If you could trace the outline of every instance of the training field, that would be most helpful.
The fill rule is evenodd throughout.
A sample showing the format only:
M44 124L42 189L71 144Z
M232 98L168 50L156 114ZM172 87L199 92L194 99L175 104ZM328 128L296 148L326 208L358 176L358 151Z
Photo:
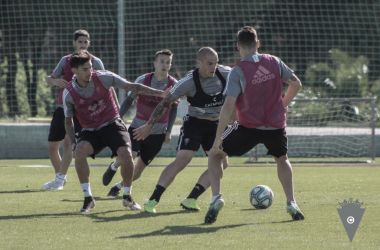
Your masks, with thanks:
M24 165L50 165L49 160L0 160L1 201L0 218L0 249L160 249L344 249L348 248L371 249L379 249L380 243L380 180L380 171L379 164L355 165L331 165L293 164L295 188L295 196L301 209L305 215L305 220L293 222L285 210L285 197L276 173L275 164L243 164L246 159L240 158L230 159L230 168L226 170L222 185L222 193L226 203L216 222L211 225L204 224L204 217L210 201L211 193L209 189L199 198L198 203L202 210L198 212L184 211L179 205L192 189L199 175L206 169L207 158L195 158L191 164L201 164L196 167L189 167L179 174L173 183L164 194L157 208L157 215L125 210L121 203L121 198L111 198L106 196L113 182L107 188L102 185L102 176L110 160L99 158L89 164L100 164L91 168L90 182L97 206L89 213L78 213L84 200L74 168L69 168L68 181L63 191L40 191L41 185L53 179L53 169L49 167L20 167ZM364 203L365 212L352 243L349 240L337 211L340 202L351 197ZM152 164L156 166L147 168L140 179L134 182L132 194L135 200L142 205L150 196L163 169L162 165L170 163L173 158L158 158ZM274 192L275 197L273 205L268 210L256 210L250 205L248 197L251 189L258 184L268 185ZM117 172L116 179L121 176Z

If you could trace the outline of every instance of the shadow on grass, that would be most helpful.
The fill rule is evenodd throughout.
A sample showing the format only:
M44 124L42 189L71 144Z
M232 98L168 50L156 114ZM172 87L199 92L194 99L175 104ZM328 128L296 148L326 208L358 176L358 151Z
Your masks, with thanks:
M271 224L285 223L296 222L298 221L292 220L285 220L285 221L271 222Z
M255 212L265 212L269 210L265 209L260 209L251 208L247 209L241 209L240 211L244 212L248 211ZM290 219L292 220L279 221L267 223L254 223L257 224L275 224L284 223L295 222L297 221Z
M122 196L114 197L110 197L108 198L96 197L97 196L93 197L95 200L96 201L104 201L119 200L121 201L122 200ZM68 202L83 203L83 199L81 200L64 199L60 200L63 202Z
M4 191L0 191L0 194L22 194L26 193L39 192L45 192L45 190L39 189L31 189L29 190L16 190Z
M70 212L64 213L28 214L22 215L14 215L0 216L0 221L5 220L29 219L42 218L52 218L73 217L83 217L85 216L91 218L93 223L111 222L136 219L148 218L162 216L171 216L177 214L193 213L192 211L182 210L183 211L167 212L159 213L155 214L138 211L132 211L124 207L120 204L117 205L121 209L114 210L96 211L97 206L90 211L92 212L84 213L79 211L79 206L77 211ZM113 216L110 214L115 213L121 213L125 212L123 215ZM83 202L83 200L65 200L71 202Z
M115 238L117 239L140 238L155 236L172 235L182 235L197 234L214 233L222 229L230 229L243 226L252 225L250 224L245 224L227 225L216 227L206 227L211 224L202 224L199 226L166 226L165 228L151 232L143 234L137 234L129 236L123 236Z
M79 208L78 211L65 213L42 214L36 214L20 215L16 215L0 216L0 221L3 220L11 220L22 219L41 218L61 218L65 216L72 217L74 216L79 217L87 216L97 218L97 216L105 215L109 213L119 212L123 210L116 210L104 211L96 213L85 213L79 212Z
M183 210L179 211L172 212L152 213L148 213L140 211L134 211L126 210L127 209L123 210L128 213L121 216L107 217L98 216L102 213L93 214L89 214L89 218L90 217L96 221L93 221L98 223L105 222L110 222L127 220L138 219L149 218L163 216L170 216L178 214L193 213L192 211Z

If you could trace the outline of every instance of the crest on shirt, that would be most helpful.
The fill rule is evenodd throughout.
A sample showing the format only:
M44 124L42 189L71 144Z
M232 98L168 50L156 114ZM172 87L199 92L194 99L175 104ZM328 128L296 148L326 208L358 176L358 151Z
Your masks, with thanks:
M188 138L187 137L184 141L185 145L187 145L189 143L190 139Z

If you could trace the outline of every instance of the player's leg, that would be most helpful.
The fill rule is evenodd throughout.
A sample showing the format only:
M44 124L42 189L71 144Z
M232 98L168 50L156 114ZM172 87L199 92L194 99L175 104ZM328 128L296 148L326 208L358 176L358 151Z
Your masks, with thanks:
M222 136L223 142L223 150L221 154L210 153L208 163L208 171L212 192L212 199L208 210L205 217L205 223L212 223L216 221L219 211L224 207L224 201L221 197L221 182L223 175L223 159L227 156L241 156L247 152L259 143L258 138L248 129L242 126L236 121L232 126L228 127Z
M91 132L88 132L87 137L82 138L82 140L78 142L76 146L75 153L75 167L79 180L84 196L84 203L82 208L79 212L89 212L95 205L95 200L93 199L89 180L90 170L87 160L87 155L94 155L95 150L93 145L100 145L100 142L96 143L96 139L91 137Z
M294 199L293 180L293 173L291 165L288 159L287 155L284 155L279 157L280 158L274 157L274 158L277 164L277 169L278 177L281 183L285 193L288 202L295 201Z
M60 170L61 162L61 157L59 151L60 143L64 138L66 133L64 126L64 117L63 108L58 107L55 111L50 125L48 141L48 147L49 157L53 166L55 173L55 179L49 182L45 183L42 187L42 189L51 189L55 182L55 180L59 174Z
M119 195L120 191L123 187L124 184L122 179L120 181L114 184L111 188L107 196L117 197ZM116 170L112 170L112 169L111 165L110 165L107 170L105 174L103 176L103 184L105 184L104 179L105 181L104 176L106 175L107 171L113 171L112 176L113 178L113 176L116 172L118 168L116 168ZM139 162L139 159L135 165L133 182L135 179L134 180L136 173L138 173L140 168L137 166ZM136 158L138 154L136 151L132 151L132 156L134 160ZM121 164L121 161L117 156L115 163L117 162L117 163L120 168ZM114 162L110 163L113 164ZM110 174L107 175L111 176ZM142 169L141 172L143 171Z
M273 156L277 164L277 169L278 177L282 185L285 194L287 199L287 212L292 216L293 220L303 220L304 216L298 207L294 198L293 178L293 174L292 167L289 160L287 156L287 137L285 129L278 129L280 130L263 131L264 135L264 144L268 150L268 154Z
M148 164L145 164L141 157L141 155L137 160L135 165L134 172L133 181L134 181L140 178L147 165Z
M148 164L153 160L160 150L162 146L165 137L164 133L163 135L151 135L147 138L141 143L139 148L140 154L138 158L134 167L133 181L134 181L140 178L142 173L145 169ZM119 193L121 188L123 185L123 181L120 181L113 186L107 195L116 197ZM137 151L132 151L133 159L137 156ZM132 139L132 146L134 142ZM132 148L133 150L133 145Z
M197 211L201 210L198 206L196 202L199 197L211 186L208 172L208 168L206 171L202 173L193 189L187 197L188 198L184 199L181 203L181 205L184 209L193 210L197 210ZM228 157L225 157L222 161L222 165L223 171L227 168L228 164Z
M197 204L197 199L210 185L210 181L209 179L208 168L199 178L197 183L187 198L183 200L180 205L185 209L199 211L200 209ZM210 121L204 120L206 121L202 121L204 129L201 140L201 145L207 156L215 140L215 136L218 124L218 121ZM228 162L227 158L224 158L222 164L223 170L227 168Z
M208 160L208 174L212 191L212 199L207 213L205 219L205 223L213 223L216 219L219 212L224 206L224 201L221 197L221 182L223 175L223 161L226 157L225 151L221 154L210 153Z
M287 157L287 155L284 155L278 158L274 157L275 160L277 164L277 167L278 177L283 187L285 194L287 198L287 212L291 215L293 220L301 220L305 219L303 214L296 203L296 202L294 198L293 177L293 173L292 168L290 162Z
M112 180L117 171L117 170L121 165L122 161L118 158L117 156L115 162L111 162L105 173L103 175L103 185L107 186ZM137 141L133 139L133 129L136 129L132 127L129 127L128 131L129 135L132 145L132 151L133 159L135 159L138 154L140 146L142 143L142 141ZM116 182L116 184L114 186L118 184ZM112 195L110 196L115 196L113 195ZM119 184L120 186L120 181Z
M53 190L62 190L64 185L66 184L67 173L68 169L70 166L73 156L73 154L71 146L71 142L66 132L65 128L61 129L65 131L65 136L62 143L63 147L63 152L61 161L59 174L58 174L54 184L51 188ZM81 132L82 128L76 116L73 117L75 131L77 136Z
M66 184L67 178L67 172L72 160L73 156L70 139L69 139L67 135L66 135L64 139L62 144L63 148L63 152L61 161L60 162L60 168L54 183L51 188L53 190L62 190L64 185Z
M162 195L167 188L174 180L177 174L185 168L190 162L194 155L196 151L186 150L180 150L177 154L176 159L165 168L161 174L154 191L148 201L144 205L144 211L152 213L156 213L155 207L159 202Z
M61 141L49 141L48 143L48 147L49 157L54 169L56 175L59 173L60 169L61 161L61 157L59 151Z
M140 154L138 159L135 165L135 168L133 180L134 181L140 178L142 173L149 164L153 161L156 156L160 151L165 140L165 134L152 134L154 135L149 135L140 145L139 150Z
M123 180L124 185L123 188L123 206L128 207L132 210L140 210L141 206L134 201L131 196L132 192L132 184L134 168L130 138L125 124L121 119L117 119L115 122L105 128L105 132L102 138L106 145L111 148L112 152L112 156L117 156L121 162L120 170Z
M196 152L199 148L201 144L202 138L202 134L204 130L203 122L202 120L186 115L183 120L184 120L181 130L178 142L177 153L176 159L164 169L158 181L154 191L150 198L144 205L144 211L154 213L156 212L155 207L158 203L162 195L166 189L174 180L177 174L184 169L191 160Z

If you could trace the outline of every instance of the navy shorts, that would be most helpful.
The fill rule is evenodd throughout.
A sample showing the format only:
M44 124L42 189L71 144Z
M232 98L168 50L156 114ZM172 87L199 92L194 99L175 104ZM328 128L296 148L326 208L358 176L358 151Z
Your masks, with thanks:
M160 151L165 140L165 134L156 134L150 135L144 140L142 140L138 141L133 139L133 130L136 128L130 127L129 126L128 131L131 139L132 147L132 151L138 152L138 156L140 156L145 165L149 165L150 163L156 156Z
M263 130L252 128L247 128L243 126L236 121L232 126L229 126L223 134L222 138L223 140L223 151L229 156L240 156L246 153L260 143L264 144L268 151L266 155L271 155L277 158L287 154L288 146L288 141L286 133L285 128L281 129L271 130Z
M65 117L63 108L59 107L54 112L50 127L48 141L62 141L65 137L66 133L65 126ZM75 115L73 119L76 136L78 136L82 129L82 127L79 122Z
M112 158L117 155L117 151L119 148L124 146L129 147L131 146L130 138L125 123L118 117L114 122L100 129L95 131L91 131L85 130L80 133L80 137L77 143L81 141L85 141L89 142L92 146L95 154L90 155L94 160L96 154L100 153L105 147L109 147L112 151Z

